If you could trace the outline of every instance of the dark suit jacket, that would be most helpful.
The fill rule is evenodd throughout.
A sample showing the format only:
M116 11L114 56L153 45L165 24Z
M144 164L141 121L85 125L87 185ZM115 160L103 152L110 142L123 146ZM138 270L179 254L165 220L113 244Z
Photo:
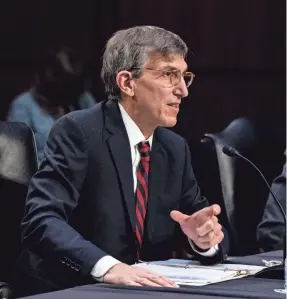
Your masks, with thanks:
M90 109L71 113L63 117L56 123L51 132L45 148L45 158L37 174L32 178L27 198L25 216L22 223L23 241L26 248L21 257L18 266L18 273L26 286L30 284L30 289L40 285L39 280L35 285L34 275L50 284L47 288L42 287L41 292L92 282L90 272L92 268L99 259L108 254L130 265L136 262L135 226L136 220L132 168L129 140L116 102L103 102ZM144 260L169 259L172 255L172 251L186 244L186 239L170 217L170 210L178 209L187 214L191 214L209 204L201 195L190 162L190 154L187 144L183 138L164 128L156 128L154 135L151 155L149 185L149 199L142 256ZM225 258L228 246L227 237L218 254L212 258L199 257L203 263L221 261ZM33 279L23 279L33 275Z
M269 194L264 211L263 215L262 220L258 226L257 231L257 238L259 243L259 247L261 251L283 250L284 244L284 236L286 236L286 229L283 215L278 207L271 194ZM274 180L271 186L273 192L280 202L286 214L286 165L284 165L282 173L276 178Z

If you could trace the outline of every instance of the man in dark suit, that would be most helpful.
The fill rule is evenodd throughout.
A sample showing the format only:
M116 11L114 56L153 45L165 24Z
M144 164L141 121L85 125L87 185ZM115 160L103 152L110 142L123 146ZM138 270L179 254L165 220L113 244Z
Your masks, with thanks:
M188 95L188 89L194 77L193 73L187 71L185 58L188 49L179 36L158 27L140 26L117 32L108 42L104 53L102 74L109 100L99 104L89 110L73 112L61 118L52 129L45 148L45 157L38 172L31 181L27 198L26 211L22 224L23 240L25 249L18 263L18 288L30 293L44 292L99 281L108 283L141 286L177 286L164 277L130 265L140 260L171 259L173 252L184 249L196 255L202 263L208 264L224 261L228 250L228 242L216 217L221 212L218 205L209 206L207 200L201 196L191 165L189 149L185 140L164 127L175 126L181 100Z
M272 194L269 194L263 214L262 219L257 228L257 238L259 245L260 250L264 252L269 251L278 250L282 250L284 247L284 234L286 237L286 228L284 218L279 208L273 198ZM283 209L286 214L286 165L285 163L281 174L273 180L271 188L274 193L278 199Z

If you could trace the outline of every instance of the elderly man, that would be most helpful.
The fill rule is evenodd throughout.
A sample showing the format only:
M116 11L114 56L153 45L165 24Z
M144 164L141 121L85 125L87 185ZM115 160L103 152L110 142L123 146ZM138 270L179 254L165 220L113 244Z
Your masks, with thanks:
M195 254L202 263L210 264L224 261L228 250L228 242L217 219L220 209L218 205L209 206L207 200L201 196L191 165L189 149L185 140L164 127L173 127L177 121L177 117L182 99L188 95L188 89L195 75L187 70L185 59L187 47L180 37L161 28L149 26L140 26L116 32L107 44L103 59L102 76L109 100L87 110L74 112L62 117L53 127L45 148L45 157L38 172L31 181L27 198L25 215L22 224L23 240L25 248L18 263L18 288L30 293L45 292L98 281L107 283L140 286L177 286L166 278L130 265L140 260L154 260L171 258L174 251L184 249Z

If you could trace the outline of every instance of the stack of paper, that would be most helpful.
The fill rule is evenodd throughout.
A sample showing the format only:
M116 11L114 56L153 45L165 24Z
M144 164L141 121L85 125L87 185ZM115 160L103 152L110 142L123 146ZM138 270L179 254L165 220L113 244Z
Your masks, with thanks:
M179 284L186 285L201 286L224 281L234 279L241 278L246 276L253 275L265 268L265 267L249 265L235 264L218 264L211 266L205 266L201 265L197 262L188 260L180 260L172 259L166 261L144 262L136 264L133 266L144 268L149 270L155 273L162 275Z

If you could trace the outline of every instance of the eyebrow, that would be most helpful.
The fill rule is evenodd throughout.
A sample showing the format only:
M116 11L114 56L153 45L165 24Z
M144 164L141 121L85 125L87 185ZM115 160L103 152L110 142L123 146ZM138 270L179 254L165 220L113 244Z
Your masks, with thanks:
M162 69L167 70L179 70L175 67L170 65L167 65ZM183 72L183 73L187 71L188 67L186 67Z

